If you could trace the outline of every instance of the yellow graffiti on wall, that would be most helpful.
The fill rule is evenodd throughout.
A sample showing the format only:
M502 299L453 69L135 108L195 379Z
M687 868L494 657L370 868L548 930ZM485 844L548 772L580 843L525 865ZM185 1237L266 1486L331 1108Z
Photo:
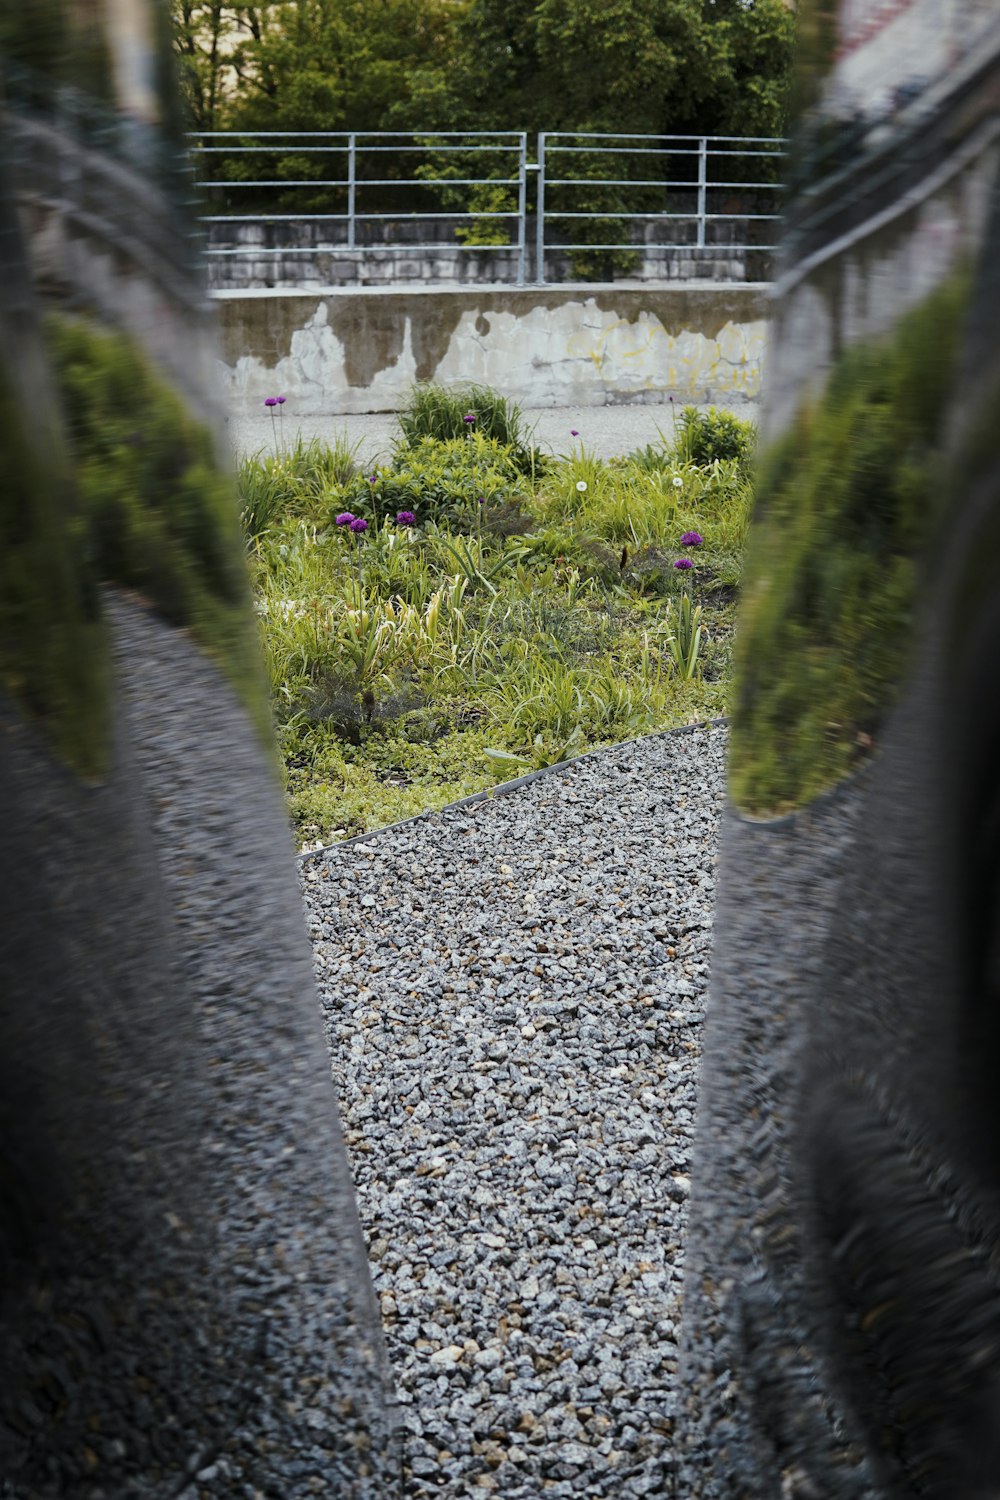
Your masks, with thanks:
M576 330L565 346L570 359L589 359L606 388L623 387L632 390L660 391L694 399L709 388L718 393L730 392L752 397L759 396L767 327L762 321L745 324L727 322L714 337L688 330L670 334L657 318L642 316L637 323L621 317L598 329L592 324Z

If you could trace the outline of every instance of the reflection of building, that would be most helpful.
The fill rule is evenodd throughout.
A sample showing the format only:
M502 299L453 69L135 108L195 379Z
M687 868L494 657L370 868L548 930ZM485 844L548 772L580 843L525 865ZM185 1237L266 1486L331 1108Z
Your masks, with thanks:
M881 118L921 92L931 78L939 79L956 63L974 51L984 30L997 18L994 0L842 0L838 15L839 51L827 85L825 105L828 112L837 117Z

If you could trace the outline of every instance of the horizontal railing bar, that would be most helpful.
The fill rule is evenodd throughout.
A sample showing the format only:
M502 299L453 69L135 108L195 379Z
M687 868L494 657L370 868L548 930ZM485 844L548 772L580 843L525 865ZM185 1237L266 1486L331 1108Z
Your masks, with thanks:
M383 131L363 132L333 131L298 131L282 132L228 130L230 131L190 131L185 133L187 139L201 139L234 137L244 139L299 139L331 137L349 139L352 133L357 140L375 138L387 139L408 138L425 135L434 139L443 138L454 138L464 140L487 138L512 138L519 140L525 137L526 132L512 131L459 131L395 132Z
M696 192L700 185L710 190L717 188L742 188L755 190L759 187L775 190L781 190L784 184L745 182L708 181L701 185L696 178L681 180L658 179L648 180L603 178L599 180L589 179L558 179L546 177L546 187L562 186L585 187L640 187L686 189Z
M293 222L297 223L306 222L310 223L348 220L350 216L346 213L340 214L280 214L240 215L200 215L200 223L226 223Z
M354 180L355 188L370 187L426 187L476 185L515 186L519 184L519 178L501 179L370 179L359 177ZM252 187L350 186L350 179L336 180L256 180L196 180L195 187L231 188Z
M276 152L283 149L278 147L270 148L252 145L250 146L198 146L191 148L193 154L207 154L214 153L227 155L264 153L270 151ZM348 153L349 145L330 145L328 146L302 146L295 148L295 154L308 154L333 152Z
M562 154L616 154L635 155L639 154L672 155L688 155L697 157L700 153L698 146L689 149L678 147L647 148L643 147L628 148L620 147L597 148L593 147L553 147L546 139L546 152L558 152Z
M347 154L350 149L348 145L312 146L298 146L287 148L252 145L248 146L198 146L191 148L192 154L200 155L211 154L231 155L236 154L277 154L281 151L288 155L305 154L325 154L331 152ZM357 154L395 153L401 150L408 150L443 153L489 152L514 154L520 150L520 145L500 146L482 146L478 145L448 146L418 143L411 146L357 146Z
M196 180L193 185L198 188L238 188L261 187L279 188L286 187L347 187L349 183L348 179L336 180L313 179L289 180L222 180L216 181L204 180Z
M458 153L474 151L478 153L509 153L520 149L520 145L488 145L466 144L452 146L439 144L432 142L424 142L411 145L402 144L390 146L370 146L358 148L363 154L396 153L403 151L454 152Z
M244 139L309 139L328 138L347 139L353 134L356 140L367 139L410 139L423 136L433 139L451 139L466 140L512 138L519 140L525 137L529 132L513 131L373 131L367 132L331 131L258 131L233 129L214 131L190 131L185 133L186 138L195 140L235 138ZM706 136L702 137L686 134L662 135L658 134L611 132L545 132L547 144L559 139L594 140L697 140L752 143L760 145L773 144L783 147L787 144L783 137Z
M636 246L620 243L610 244L546 243L544 251L607 250L642 253L649 250L680 250L693 252L728 253L734 251L771 251L777 249L777 245L765 244L724 244L699 246L691 243L652 243Z
M517 186L521 180L517 177L506 179L489 178L485 179L433 179L415 178L406 180L392 179L372 179L357 177L355 182L356 188L381 186L386 187L406 187L410 186L421 187L474 185Z
M651 177L646 178L632 177L602 177L597 179L585 177L546 177L546 187L674 187L696 193L699 186L706 187L710 193L716 187L743 187L749 192L757 192L758 187L765 187L770 192L783 192L785 183L730 183L726 181L708 181L701 183L694 176L682 181L677 178ZM487 182L497 179L486 177Z
M598 148L577 147L551 148L546 144L547 152L564 154L607 155L634 155L651 154L663 157L687 156L697 158L701 155L700 149L696 147L690 149L677 147L665 148L624 148L620 147ZM708 158L720 158L726 156L735 156L766 161L775 161L783 158L788 153L780 152L765 153L750 151L709 150L705 151Z
M220 249L207 248L204 253L208 256L232 256L247 255L251 256L313 254L349 254L383 252L405 255L413 251L451 250L476 252L502 250L515 250L519 247L513 241L502 245L465 245L455 242L439 241L435 242L407 245L344 245L301 247L267 247L263 246ZM623 248L617 247L594 247L596 248Z
M603 178L598 181L591 179L557 179L546 176L546 187L563 186L588 187L640 187L689 189L695 192L699 185L696 177L684 180L658 179L617 179Z
M545 219L555 221L567 218L626 220L633 219L656 220L676 220L697 221L703 217L707 220L739 222L750 220L780 221L781 215L747 213L715 214L707 213L702 215L695 211L688 213L612 211L574 211L554 209L546 209Z
M444 211L429 211L425 213L395 213L389 212L367 213L358 213L354 216L356 220L397 221L433 219L447 219L514 218L518 217L517 207L502 211L461 210L452 212Z
M701 136L689 134L669 134L609 132L566 132L545 132L546 143L559 139L595 139L599 140L612 139L647 140L701 140L740 141L758 144L769 144L786 145L785 137Z

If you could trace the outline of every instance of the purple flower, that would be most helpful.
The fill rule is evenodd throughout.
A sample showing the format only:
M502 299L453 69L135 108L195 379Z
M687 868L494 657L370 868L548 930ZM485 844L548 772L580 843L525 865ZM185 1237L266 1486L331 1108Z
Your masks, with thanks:
M579 434L578 430L574 429L571 429L571 435L574 437L578 436Z
M338 514L335 518L335 524L339 527L350 526L355 519L353 513L349 512L345 512Z
M473 424L476 420L476 414L469 412L463 417L463 421L467 424Z
M360 534L368 529L368 521L362 518L354 518L348 523L352 532Z
M482 507L485 503L485 497L481 496L478 499L478 504Z
M402 510L396 514L396 521L398 525L406 527L414 525L416 521L416 517L413 512L406 510Z
M283 395L279 395L276 399L277 404L280 405L285 404L287 398Z
M373 474L368 476L368 483L373 484L377 482L377 474Z
M264 399L265 406L272 408L278 404L278 399L275 397L269 397Z
M693 562L687 558L681 558L676 560L673 565L675 569L684 570L690 570L693 566Z
M680 539L680 544L685 547L697 547L703 545L704 538L695 531L688 531L683 534Z

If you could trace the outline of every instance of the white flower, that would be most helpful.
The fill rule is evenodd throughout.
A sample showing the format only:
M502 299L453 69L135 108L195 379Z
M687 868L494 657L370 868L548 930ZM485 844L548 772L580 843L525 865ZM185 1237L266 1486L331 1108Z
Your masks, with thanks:
M577 491L581 493L586 492L588 488L587 481L581 480L577 482L576 487Z
M674 487L679 488L683 488L683 480L678 476L674 476L673 483Z

